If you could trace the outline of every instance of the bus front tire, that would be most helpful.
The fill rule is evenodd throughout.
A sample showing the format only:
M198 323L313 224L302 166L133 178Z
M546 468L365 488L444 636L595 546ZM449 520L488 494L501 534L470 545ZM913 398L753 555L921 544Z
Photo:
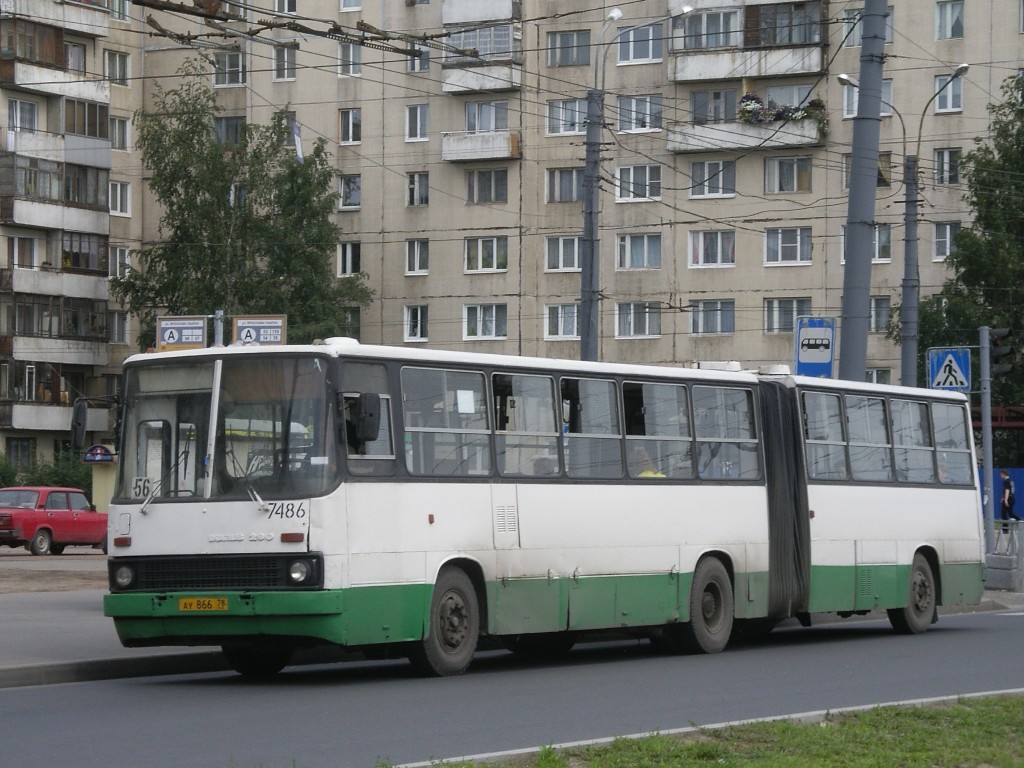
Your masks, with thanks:
M468 575L462 569L451 567L440 572L433 591L426 637L414 645L409 658L418 673L429 676L450 676L462 674L470 665L478 643L480 628L479 603L475 589Z
M886 613L895 632L902 634L918 634L926 631L935 618L937 607L937 594L933 571L927 559L920 553L915 553L912 565L907 599L907 603L903 608L889 609Z
M681 628L684 641L689 650L705 653L718 653L725 649L730 639L734 616L733 591L728 572L720 560L709 556L699 562L694 573L690 597L690 621Z
M272 678L284 668L291 661L293 650L285 645L253 643L241 645L222 645L222 652L229 666L238 673L247 678L255 680L264 680Z

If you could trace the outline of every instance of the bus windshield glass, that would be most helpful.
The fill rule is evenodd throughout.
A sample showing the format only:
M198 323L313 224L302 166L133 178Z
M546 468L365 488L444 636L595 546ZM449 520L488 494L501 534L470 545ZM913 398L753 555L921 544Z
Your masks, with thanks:
M246 356L221 360L130 367L126 371L125 393L126 409L117 497L140 500L194 498L290 498L323 494L336 484L336 468L334 416L327 390L329 363L324 357Z

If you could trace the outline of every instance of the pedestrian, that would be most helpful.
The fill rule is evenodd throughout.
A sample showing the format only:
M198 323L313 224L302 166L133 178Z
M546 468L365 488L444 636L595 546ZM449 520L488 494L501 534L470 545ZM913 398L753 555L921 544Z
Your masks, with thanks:
M1001 518L1004 522L1012 519L1019 521L1021 518L1016 515L1014 510L1015 498L1015 485L1013 480L1006 469L1000 469L1000 476L1002 480L1003 486L1001 502ZM1004 524L1004 531L1007 529Z

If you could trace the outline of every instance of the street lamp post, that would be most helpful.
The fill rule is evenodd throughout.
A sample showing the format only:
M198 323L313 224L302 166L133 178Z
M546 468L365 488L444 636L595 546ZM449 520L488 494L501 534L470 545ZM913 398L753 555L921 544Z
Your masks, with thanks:
M626 27L617 31L602 52L600 63L595 60L594 87L587 92L587 105L584 173L583 178L583 232L581 246L581 294L579 318L580 342L580 360L597 361L599 354L600 251L599 246L600 203L600 160L605 100L604 81L609 52L618 38L631 31L663 22L667 19L690 13L693 9L677 0L669 0L670 15L655 21ZM604 39L610 25L622 18L622 11L615 6L609 12L597 40L595 50L604 46Z
M904 271L901 283L900 332L901 356L901 384L905 386L918 386L919 305L920 295L918 217L919 190L918 181L918 165L924 119L931 104L955 79L963 76L969 70L969 65L963 62L952 71L946 83L935 91L922 110L918 127L915 152L909 155L906 150L907 137L905 124L901 114L894 105L885 102L899 118L903 135L904 160L903 167L903 178L905 186L904 232ZM841 74L836 77L844 85L859 87L857 80L846 74Z

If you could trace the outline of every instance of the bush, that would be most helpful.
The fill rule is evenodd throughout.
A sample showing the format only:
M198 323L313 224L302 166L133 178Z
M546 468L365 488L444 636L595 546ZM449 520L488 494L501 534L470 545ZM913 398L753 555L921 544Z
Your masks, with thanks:
M79 455L72 451L62 451L56 455L53 463L40 463L17 475L17 483L22 485L67 486L80 488L85 491L87 497L92 498L92 468L81 461ZM4 486L14 484L14 469L5 459L0 465L0 479ZM4 465L12 470L12 480L8 483Z

